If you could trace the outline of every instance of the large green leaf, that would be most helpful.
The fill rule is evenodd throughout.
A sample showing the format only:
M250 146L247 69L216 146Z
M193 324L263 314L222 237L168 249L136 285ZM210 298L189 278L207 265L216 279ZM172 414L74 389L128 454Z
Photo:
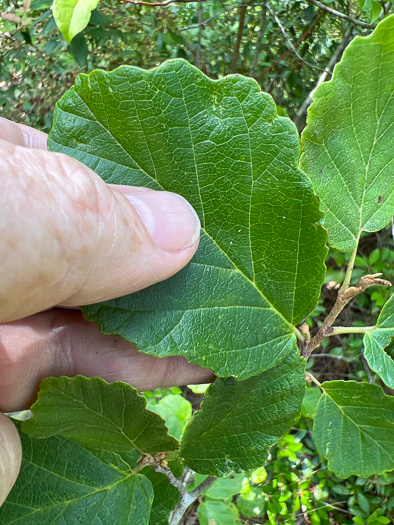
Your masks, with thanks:
M390 345L394 336L394 294L385 305L380 314L375 329L364 335L364 355L371 369L377 373L389 388L394 389L394 363L393 356L384 350Z
M0 509L0 524L5 525L11 524L30 525L76 524L113 525L148 525L153 497L152 483L144 476L134 474L128 463L123 461L117 453L102 454L85 448L63 437L53 437L45 439L34 439L21 432L23 455L21 471L16 483L4 504Z
M110 73L99 71L77 77L75 86L58 102L49 142L50 149L68 154L87 164L108 182L146 186L178 192L187 198L199 214L203 227L200 247L191 264L171 279L129 296L84 308L84 315L107 333L116 333L137 344L140 351L158 356L183 355L193 363L214 369L217 375L246 378L271 367L295 348L295 325L315 307L323 278L326 235L318 223L320 215L308 178L297 168L299 141L296 129L289 119L278 117L272 97L262 92L254 80L234 75L215 82L183 60L171 60L151 72L132 67L122 67Z
M180 453L188 466L197 472L217 476L223 476L233 471L239 472L261 466L267 458L269 447L276 443L298 418L305 389L305 362L295 351L274 368L241 382L237 381L232 378L218 379L208 390L200 411L195 413L194 417L185 430Z
M109 384L99 378L88 379L80 375L73 378L64 377L43 379L37 402L32 406L33 417L23 423L23 430L32 437L45 438L56 435L62 435L71 439L84 446L115 452L125 452L135 449L145 453L155 454L159 452L172 451L178 448L179 443L170 435L163 419L158 415L146 409L146 399L128 384L119 382Z
M345 478L353 474L363 477L367 477L373 474L379 474L394 469L394 398L385 395L381 387L373 384L350 381L333 381L324 383L322 387L324 391L320 399L314 424L314 437L320 455L327 457L329 469L339 476Z
M356 37L346 50L341 61L336 67L331 81L323 84L316 90L308 115L308 124L303 134L303 147L302 166L311 178L315 191L319 195L324 216L324 224L328 231L330 244L343 251L350 251L356 248L361 231L377 231L388 223L394 212L394 16L390 16L381 22L369 38Z
M88 25L91 16L91 12L97 7L99 0L54 0L52 9L56 23L59 29L68 43Z

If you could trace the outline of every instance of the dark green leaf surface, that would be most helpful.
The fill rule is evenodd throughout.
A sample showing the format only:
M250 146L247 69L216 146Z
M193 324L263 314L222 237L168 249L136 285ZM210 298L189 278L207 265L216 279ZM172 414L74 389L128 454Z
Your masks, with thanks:
M371 369L377 373L388 387L394 389L394 363L393 356L387 352L387 348L392 342L394 335L394 294L385 305L380 314L375 329L367 333L364 337L364 355Z
M152 454L176 450L179 444L173 437L168 435L168 429L160 416L146 409L146 400L132 387L125 383L118 382L110 384L99 378L88 379L80 375L73 378L64 377L43 379L37 402L32 406L33 417L23 423L23 430L32 437L45 438L55 435L63 435L84 446L114 452L127 452L134 449Z
M77 525L81 524L108 525L148 525L153 497L153 491L151 483L145 476L133 474L128 463L123 461L117 453L98 453L93 450L89 450L63 437L55 437L44 439L34 439L21 432L23 451L23 460L20 474L14 487L0 510L0 524L5 525L11 524L30 525Z
M261 91L256 81L235 75L214 82L184 60L171 60L151 72L132 67L122 67L110 73L99 71L77 77L75 86L58 102L49 143L50 149L68 154L87 164L109 183L138 185L178 192L187 198L199 214L203 227L200 247L191 264L171 279L129 296L84 308L84 315L107 333L116 333L137 344L141 351L159 356L183 355L193 363L214 369L217 375L246 378L269 368L293 350L296 338L294 326L315 307L323 278L326 234L319 225L320 213L308 179L297 167L299 144L297 131L289 119L278 117L272 98Z
M337 475L343 478L353 475L366 477L394 469L394 398L385 395L381 387L373 384L350 381L331 381L322 384L324 392L320 399L314 425L314 437L319 453L328 459L328 467Z
M209 388L201 407L185 430L180 453L188 466L197 472L217 476L223 476L233 471L237 472L258 467L264 464L268 454L268 450L294 423L298 419L305 388L305 361L295 352L274 368L241 382L237 382L234 378L219 379Z
M141 472L152 484L154 495L150 518L149 525L168 525L170 513L179 502L181 497L179 491L169 483L168 479L165 475L155 472L152 468L148 467Z
M324 224L328 231L330 244L343 251L350 251L356 248L361 231L378 231L388 223L394 212L394 54L394 15L383 20L369 38L357 37L345 50L342 60L336 67L331 82L323 83L316 91L308 115L308 124L303 134L303 147L302 166L311 178L315 191L319 195L324 216Z

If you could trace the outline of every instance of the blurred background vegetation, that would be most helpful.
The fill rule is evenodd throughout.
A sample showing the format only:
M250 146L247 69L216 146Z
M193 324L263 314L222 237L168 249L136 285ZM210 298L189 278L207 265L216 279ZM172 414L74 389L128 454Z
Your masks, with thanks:
M51 128L53 109L56 100L72 85L77 74L99 68L110 70L122 64L151 68L170 58L181 57L194 64L212 78L219 78L230 73L238 73L254 77L265 91L271 93L282 113L296 119L300 130L305 122L305 101L326 67L331 70L347 43L357 34L369 34L373 26L379 19L393 11L392 2L371 0L323 0L323 5L353 19L362 26L330 13L318 6L316 0L205 0L198 1L174 0L164 6L129 0L105 0L93 13L88 27L73 39L69 47L57 28L51 10L52 0L0 0L1 9L0 28L1 49L0 64L0 109L2 115L47 131Z
M149 69L170 58L182 57L195 65L212 78L220 78L232 72L254 77L263 91L271 93L281 114L292 118L302 132L311 93L318 82L330 79L330 73L350 40L357 35L368 35L378 20L394 11L392 1L362 0L203 0L167 0L167 5L129 0L103 0L92 14L89 25L68 45L56 26L51 9L52 0L0 0L0 115L48 132L51 128L54 104L72 84L79 73L87 73L96 68L110 70L124 63ZM313 441L312 425L320 390L310 385L304 400L302 418L271 452L268 463L257 470L218 480L192 509L186 520L186 525L224 525L265 523L278 524L394 524L394 475L375 476L367 480L355 477L344 480L335 477L318 455ZM351 335L326 339L308 362L318 380L349 379L382 383L369 369L362 355L362 338ZM145 393L150 407L165 417L172 433L179 438L194 409L198 409L204 387L184 387ZM394 257L392 227L379 232L363 235L353 275L354 284L362 275L382 272L385 278L394 281ZM314 333L334 304L338 284L342 281L348 255L331 249L327 258L327 274L318 306L307 321ZM341 315L340 325L372 325L391 291L380 287L370 289L354 299ZM186 473L191 490L203 477ZM329 13L325 7L338 13Z

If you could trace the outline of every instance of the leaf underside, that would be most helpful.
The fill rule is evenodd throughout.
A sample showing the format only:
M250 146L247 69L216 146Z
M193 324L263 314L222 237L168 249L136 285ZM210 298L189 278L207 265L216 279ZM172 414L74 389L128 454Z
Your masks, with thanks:
M377 385L366 383L359 383L352 381L331 381L322 384L324 392L320 399L314 424L314 437L320 455L326 457L328 461L328 467L338 476L345 478L354 475L365 477L394 469L394 398L384 395L382 388Z
M394 389L394 355L392 345L394 334L394 294L385 305L380 314L374 330L364 335L364 355L370 368L377 373L388 387Z
M299 416L301 405L305 390L305 362L296 351L274 368L241 382L237 381L232 378L218 379L209 388L201 407L201 411L197 412L185 431L181 446L180 454L187 466L200 473L223 477L233 471L238 472L258 467L264 464L270 447L277 442L284 433L289 430Z
M94 170L108 183L144 186L158 190L163 189L179 193L189 200L199 215L202 225L200 248L191 263L174 277L135 294L83 308L85 318L94 321L104 333L115 333L136 344L140 351L158 356L183 355L191 362L212 369L220 376L233 376L244 379L272 367L295 348L294 324L300 322L315 307L323 278L326 234L319 224L320 214L309 180L297 167L299 148L298 133L289 119L278 117L271 96L261 92L256 81L234 75L215 82L183 60L171 60L151 71L124 66L110 73L99 71L77 77L75 85L57 104L48 148L75 157Z
M324 217L324 225L327 229L331 246L343 251L351 251L356 249L361 231L379 231L389 222L394 212L394 26L394 15L383 20L369 37L356 37L345 51L342 60L335 68L332 80L319 86L314 95L313 102L308 111L308 124L302 136L303 152L301 165L311 179L314 188L320 199Z
M72 378L64 377L43 379L37 401L32 407L33 418L23 421L22 429L32 437L45 438L56 435L61 435L71 439L83 446L114 452L126 452L138 449L140 453L149 453L153 455L157 453L178 450L179 442L168 434L168 429L160 416L146 409L146 399L128 384L120 382L109 384L99 378L89 379L80 375Z
M115 453L102 453L87 449L65 438L57 436L45 439L34 439L21 432L23 455L21 471L17 481L7 499L0 509L0 524L5 525L11 524L30 525L53 525L86 523L105 525L119 525L148 525L153 498L152 484L144 475L132 473L132 466L119 455Z

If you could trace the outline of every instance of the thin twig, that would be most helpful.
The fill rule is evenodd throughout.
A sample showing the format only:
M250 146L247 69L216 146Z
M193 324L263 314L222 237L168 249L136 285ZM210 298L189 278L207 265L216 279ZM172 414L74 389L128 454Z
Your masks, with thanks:
M182 496L181 500L172 512L169 519L169 525L179 525L179 524L187 509L197 500L199 496L213 484L216 479L215 477L208 477L195 489L190 493L185 492Z
M174 3L196 3L197 1L202 2L206 0L166 0L163 2L150 2L138 0L122 0L120 1L134 5L140 5L152 7L162 7L167 6Z
M337 62L341 57L343 52L349 41L352 34L353 29L353 25L351 25L346 32L342 41L337 47L334 53L330 59L325 69L332 72ZM300 123L301 118L311 104L313 95L317 88L326 80L328 72L324 71L311 91L298 110L294 122L298 128Z
M366 290L368 288L375 285L382 286L392 286L389 281L378 278L381 274L374 274L372 275L367 275L361 278L356 286L349 287L343 292L338 294L336 301L331 311L323 322L317 333L312 339L308 345L303 349L302 354L307 360L314 349L318 347L325 338L333 335L335 329L331 326L346 305L355 297Z
M288 44L292 50L298 58L300 60L309 67L316 69L320 71L326 71L330 73L328 70L324 69L321 68L308 62L300 56L297 50L294 46L290 39L287 36L285 29L281 23L279 19L273 10L267 4L267 9L271 15L274 19L279 28Z
M297 48L301 44L314 28L319 21L326 12L321 9L318 14L312 23L303 33L297 40L294 44L294 48ZM255 79L259 79L264 76L273 69L283 60L294 51L292 49L288 49L269 66L262 71ZM325 71L323 74L328 75Z
M202 32L204 27L202 23L203 17L203 3L199 1L198 12L198 22L199 26L198 37L197 45L195 55L194 65L198 68L200 63L200 57L202 38Z
M266 2L267 1L263 2L262 14L260 23L260 27L257 39L256 46L252 62L252 65L249 72L249 76L253 77L258 64L258 60L262 45L262 41L266 28L266 16L267 10L266 6Z
M369 29L375 29L375 27L377 26L366 23L354 18L333 9L323 4L316 0L306 0L310 3L338 17L346 20L356 25Z
M241 5L234 6L224 10L217 14L205 20L199 24L188 26L184 28L179 28L179 32L193 29L197 29L201 26L205 26L215 19L230 11L244 7L247 7L248 4L239 4ZM261 4L255 4L254 7L263 5Z

